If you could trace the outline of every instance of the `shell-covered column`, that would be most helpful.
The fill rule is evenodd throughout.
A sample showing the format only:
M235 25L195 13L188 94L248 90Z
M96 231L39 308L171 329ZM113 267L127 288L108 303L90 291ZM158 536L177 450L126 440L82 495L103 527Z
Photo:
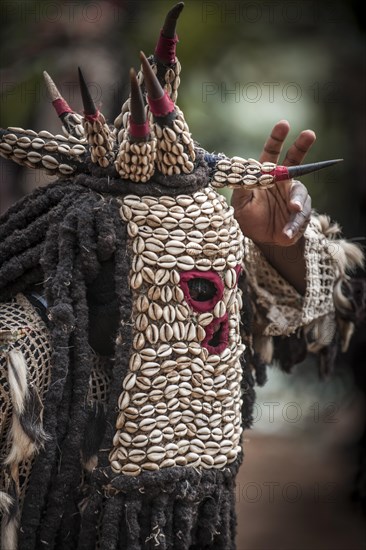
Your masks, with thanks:
M220 469L235 461L240 451L241 423L241 369L240 360L244 347L239 334L239 317L242 303L237 281L243 259L243 236L233 214L233 210L212 188L208 187L190 196L186 195L153 197L128 195L121 202L121 217L126 222L133 256L130 283L133 300L133 345L128 372L122 383L121 394L118 402L119 412L110 460L114 472L135 476L144 471L153 471L174 466L184 466Z

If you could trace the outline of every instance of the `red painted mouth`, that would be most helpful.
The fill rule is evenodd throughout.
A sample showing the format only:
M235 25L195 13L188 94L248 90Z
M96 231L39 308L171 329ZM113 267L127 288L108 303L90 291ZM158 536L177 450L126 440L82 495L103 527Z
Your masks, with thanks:
M227 312L224 316L218 319L214 319L207 327L205 327L206 336L201 345L208 350L210 354L220 354L228 346L229 334L229 329L228 316Z

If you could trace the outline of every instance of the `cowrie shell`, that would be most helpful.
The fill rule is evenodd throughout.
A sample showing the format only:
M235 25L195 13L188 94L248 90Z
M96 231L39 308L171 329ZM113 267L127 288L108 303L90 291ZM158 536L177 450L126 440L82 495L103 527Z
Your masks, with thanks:
M214 467L217 468L222 468L226 465L227 461L227 457L221 454L214 456Z
M194 200L191 196L187 195L178 195L176 198L176 200L177 204L183 207L186 207L190 205L194 202ZM176 121L177 123L179 122L177 121Z
M172 301L173 297L173 292L170 286L166 285L161 290L161 300L166 303L168 303Z
M163 310L159 305L155 303L151 303L148 310L148 314L151 319L155 321L160 320L163 315Z
M158 464L155 462L146 462L142 464L141 467L143 470L152 471L156 471L160 469Z
M141 449L133 449L129 451L128 456L129 460L131 460L131 462L136 463L142 462L146 457L146 452Z
M214 458L211 456L206 454L202 454L204 455L201 455L201 466L206 469L212 468L214 464Z
M140 466L139 466L136 464L131 463L127 463L127 464L123 466L121 471L122 471L123 474L131 476L136 476L140 474L141 470Z
M133 373L128 373L125 377L123 381L123 385L122 385L125 390L130 390L135 386L136 378L136 374L132 372Z
M159 266L160 267L166 269L171 269L175 267L177 263L177 260L171 252L168 253L170 254L165 254L159 258L157 262ZM171 251L171 248L168 249Z
M139 424L139 427L141 431L148 432L152 431L155 428L156 424L156 420L153 418L146 417L141 420Z
M175 307L171 305L166 305L168 306L165 306L162 312L163 317L167 324L168 323L173 323L175 319L176 315Z
M226 312L226 308L225 304L221 299L215 306L213 311L214 315L216 318L220 318L224 316Z
M150 324L147 328L145 332L146 339L152 344L156 344L158 342L159 338L159 330L157 326L153 324Z
M204 237L203 233L201 231L197 230L192 230L194 231L190 231L187 235L187 239L190 241L194 242L201 243Z
M131 444L135 447L139 448L147 446L148 442L149 441L147 436L142 434L138 434L140 435L137 435L132 439Z
M151 237L146 240L145 245L146 250L148 250L154 252L158 254L162 253L164 249L164 244L159 240L153 237Z
M175 336L173 329L168 323L165 323L161 326L160 331L160 339L164 342L168 342L173 339L174 334Z
M190 256L194 256L192 257L198 256L202 254L202 246L199 244L195 242L191 242L187 244L186 249L186 253Z
M156 272L154 281L156 285L160 286L164 285L168 282L170 278L170 274L168 270L166 269L158 269L158 271Z
M189 256L181 256L177 258L177 265L179 269L188 271L189 270L193 269L194 265L194 260Z
M171 256L176 256L181 254L185 252L186 247L183 243L183 242L176 240L170 240L172 241L168 241L165 245L165 249L167 253L173 255Z
M184 231L188 231L194 227L194 220L190 218L186 217L183 217L179 222L179 227L183 229Z
M161 294L161 290L158 286L154 285L148 289L148 296L149 300L156 301L160 299Z

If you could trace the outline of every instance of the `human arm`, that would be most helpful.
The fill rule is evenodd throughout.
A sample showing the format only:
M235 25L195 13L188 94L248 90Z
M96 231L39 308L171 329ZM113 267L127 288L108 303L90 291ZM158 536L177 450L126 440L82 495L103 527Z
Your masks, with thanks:
M232 199L232 204L235 210L235 216L245 236L251 239L259 248L272 266L303 295L306 288L306 269L304 257L304 239L303 234L310 218L311 212L311 199L305 186L297 181L285 180L268 189L234 189ZM272 162L277 164L285 140L289 132L290 128L288 121L282 120L276 124L265 144L259 160L263 162ZM287 166L300 164L316 139L314 132L310 130L305 130L300 134L287 152L283 165Z
M346 349L354 325L346 320L354 308L353 298L344 294L345 287L350 287L349 271L362 264L362 252L357 246L341 238L339 226L331 223L327 216L319 216L311 210L311 201L305 186L295 181L278 182L274 188L249 191L240 189L234 191L232 201L237 219L246 238L245 269L254 310L254 317L252 329L254 351L261 355L265 363L271 362L273 353L272 337L286 337L282 340L288 348L294 338L298 349L302 346L309 351L325 350L337 340L342 349ZM284 120L275 125L264 147L260 160L277 163L286 137L289 131L289 124ZM304 130L297 138L286 154L283 164L288 166L301 163L316 138L311 130ZM290 356L287 349L285 357Z

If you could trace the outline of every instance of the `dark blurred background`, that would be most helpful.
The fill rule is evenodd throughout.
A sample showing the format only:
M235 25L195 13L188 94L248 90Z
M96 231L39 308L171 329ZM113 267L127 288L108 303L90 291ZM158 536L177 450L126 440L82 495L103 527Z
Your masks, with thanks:
M344 163L317 175L304 177L318 211L327 213L341 224L348 237L364 245L366 212L365 157L365 30L360 1L223 1L187 0L178 28L179 39L178 54L183 67L178 103L184 111L194 137L208 150L247 157L258 157L265 139L276 121L285 117L291 124L290 143L302 129L313 128L319 138L308 156L308 162L343 157ZM309 361L287 376L274 369L265 388L259 391L257 415L253 430L246 434L246 458L238 482L239 550L360 550L365 547L365 532L359 509L351 498L358 467L359 440L364 428L364 334L360 329L348 354L339 361L335 374L329 381L319 381L315 364ZM81 66L91 87L93 97L109 120L113 121L128 93L127 78L130 65L138 68L138 51L152 52L164 16L174 2L163 0L2 0L0 7L1 102L0 123L2 127L17 126L60 133L60 125L47 96L42 77L42 70L48 71L73 109L82 112L77 82L77 65ZM0 211L4 212L13 202L37 186L46 184L52 178L0 159Z

